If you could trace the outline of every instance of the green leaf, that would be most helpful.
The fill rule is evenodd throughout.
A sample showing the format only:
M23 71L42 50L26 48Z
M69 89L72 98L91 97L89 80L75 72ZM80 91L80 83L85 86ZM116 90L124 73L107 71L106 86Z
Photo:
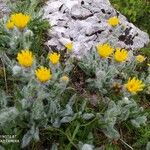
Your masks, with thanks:
M19 115L19 111L14 107L10 107L10 108L1 109L0 112L0 126L5 126L5 124L11 122L9 121L15 120L18 115Z
M30 130L23 136L22 142L22 146L21 147L23 148L27 146L28 144L29 146L29 144L33 138L33 135Z

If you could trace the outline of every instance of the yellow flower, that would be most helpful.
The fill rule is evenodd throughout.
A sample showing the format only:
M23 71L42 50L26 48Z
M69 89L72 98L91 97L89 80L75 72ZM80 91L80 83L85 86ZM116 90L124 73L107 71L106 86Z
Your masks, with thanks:
M17 28L21 29L21 30L25 28L29 22L31 18L31 16L30 15L26 15L21 13L15 13L17 14L12 14L10 18L10 19L14 24Z
M117 48L115 53L114 54L114 59L118 62L122 62L126 61L127 57L128 57L128 53L127 50L123 49Z
M146 64L149 66L150 68L150 64Z
M14 23L10 20L8 20L6 24L6 28L10 30L14 29Z
M139 55L137 56L136 57L136 61L141 63L147 58L143 57L145 56Z
M52 75L50 69L49 69L45 67L42 66L36 70L35 73L36 76L38 80L42 82L46 82L52 78Z
M142 91L145 86L145 85L141 80L137 79L136 78L136 77L135 77L131 79L130 77L128 81L126 85L125 83L125 86L128 91L133 94L138 94L136 93Z
M69 81L69 77L65 75L61 77L61 80L65 82L68 82Z
M108 19L108 24L112 26L117 26L119 23L119 19L115 16Z
M73 43L71 42L67 43L65 46L67 49L67 51L68 49L70 53L73 49Z
M99 44L96 46L97 48L98 53L100 57L105 58L109 57L113 52L115 50L107 43L105 44Z
M60 54L54 52L50 54L49 55L49 59L51 63L55 65L56 64L59 62L60 58Z
M17 59L20 65L24 67L28 67L32 66L33 62L33 55L31 51L27 50L20 50L22 51L17 54Z

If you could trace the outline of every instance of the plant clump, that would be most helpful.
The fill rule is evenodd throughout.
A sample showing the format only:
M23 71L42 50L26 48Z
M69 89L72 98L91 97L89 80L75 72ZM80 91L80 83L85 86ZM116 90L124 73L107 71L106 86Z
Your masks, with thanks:
M31 1L19 0L15 5L11 5L12 11L10 16L3 17L0 21L0 99L0 133L3 135L13 135L18 142L12 144L4 141L0 144L0 149L10 149L14 150L25 149L32 149L68 150L93 150L100 149L105 150L114 149L145 149L149 150L150 145L149 140L150 131L149 127L150 111L140 103L147 102L147 97L149 97L150 77L150 66L145 55L131 49L124 48L117 46L109 40L92 43L93 44L88 51L79 57L75 55L75 51L76 43L71 40L65 41L63 47L65 50L48 47L44 46L46 33L50 26L47 21L43 19L39 7L42 1ZM116 17L108 18L108 23L111 30L115 30L115 28L120 26L120 20ZM76 16L78 21L82 18ZM141 73L142 68L146 70ZM0 135L0 142L3 140Z

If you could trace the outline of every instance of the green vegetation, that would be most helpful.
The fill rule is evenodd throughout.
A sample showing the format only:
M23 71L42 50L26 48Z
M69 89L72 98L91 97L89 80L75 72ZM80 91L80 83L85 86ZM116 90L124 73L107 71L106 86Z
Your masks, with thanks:
M150 67L146 64L149 63L150 53L149 47L137 52L148 57L145 61L140 63L136 61L136 54L132 53L134 61L129 60L124 62L116 63L114 57L112 56L101 59L100 57L101 53L98 53L95 47L80 60L72 56L72 52L67 51L61 52L60 59L55 64L47 58L48 54L46 47L42 44L46 41L46 33L50 26L48 22L42 19L42 13L39 11L44 2L43 0L18 0L17 3L9 4L13 13L20 12L31 16L31 20L24 29L15 28L11 30L6 29L6 23L10 16L7 16L7 20L0 20L0 135L4 135L15 134L20 143L0 143L0 150L18 150L22 149L41 150L47 149L54 150L95 150L99 147L109 150L150 150L150 103L149 99L150 93ZM141 28L148 32L150 29L148 25L148 15L150 10L148 1L134 0L112 0L115 7L130 19L130 21L134 22ZM15 59L22 49L29 49L34 55L31 60L34 60L32 65L27 67L21 65L28 63L29 59L24 60L21 62ZM48 82L44 83L41 79L36 76L35 71L40 66L45 66L50 69L52 76L52 80L46 73L43 77L48 76ZM129 82L128 80L131 75L137 77L147 85L143 88L140 82L132 92L123 85ZM106 44L105 51L112 48ZM132 94L133 91L138 93L135 95ZM138 92L142 87L142 90L139 94ZM51 50L49 53L53 53Z

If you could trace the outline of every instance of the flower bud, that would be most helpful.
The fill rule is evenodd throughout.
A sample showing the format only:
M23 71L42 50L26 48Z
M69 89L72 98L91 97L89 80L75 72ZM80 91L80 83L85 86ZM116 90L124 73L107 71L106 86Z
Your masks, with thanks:
M67 83L69 82L69 77L65 75L61 77L60 80Z
M21 73L21 67L16 65L15 65L12 70L14 75L18 75L17 74Z
M27 29L24 34L25 37L33 36L33 32L32 31Z

